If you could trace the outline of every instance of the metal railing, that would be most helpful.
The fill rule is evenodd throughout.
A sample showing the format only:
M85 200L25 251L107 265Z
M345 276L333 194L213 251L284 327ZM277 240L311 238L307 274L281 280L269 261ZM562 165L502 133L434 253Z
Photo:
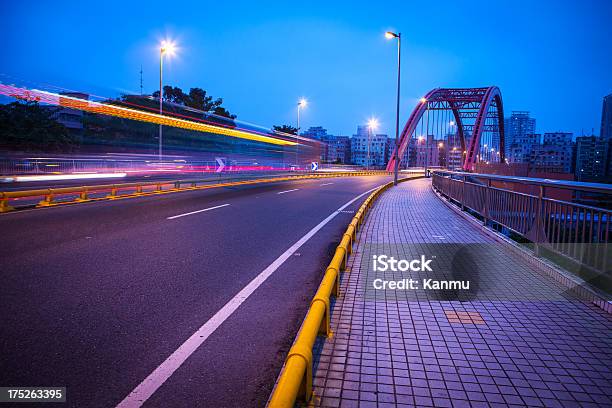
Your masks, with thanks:
M337 248L333 257L327 268L322 281L315 295L297 336L286 358L285 363L269 401L268 408L288 408L293 407L297 399L308 402L312 398L313 364L313 358L312 349L318 336L328 337L331 333L331 296L338 296L340 284L340 272L345 268L359 229L364 221L366 214L381 193L394 185L392 181L377 188L362 204L346 230L340 243ZM401 182L422 177L423 176L413 176L397 180Z
M539 256L543 250L562 256L572 261L581 268L586 268L598 274L609 274L609 269L612 265L610 242L612 209L608 208L612 199L612 185L605 184L491 175L444 171L435 171L431 182L435 190L460 205L462 209L471 211L482 218L484 223L504 228L534 244L534 253ZM597 206L584 204L585 200L591 203L601 203Z

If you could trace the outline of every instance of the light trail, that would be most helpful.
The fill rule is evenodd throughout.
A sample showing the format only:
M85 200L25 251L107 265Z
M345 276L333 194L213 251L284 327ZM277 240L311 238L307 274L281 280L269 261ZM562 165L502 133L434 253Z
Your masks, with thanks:
M38 90L22 88L8 85L0 84L0 94L18 99L41 102L53 105L105 115L185 129L216 134L277 145L292 146L297 144L292 141L280 139L258 132L241 130L236 128L229 128L153 113L97 102L85 100L65 95Z
M122 172L117 173L100 173L78 174L63 174L43 175L21 176L16 176L4 178L1 180L4 182L23 182L46 181L72 180L87 179L116 178L126 177L128 173Z

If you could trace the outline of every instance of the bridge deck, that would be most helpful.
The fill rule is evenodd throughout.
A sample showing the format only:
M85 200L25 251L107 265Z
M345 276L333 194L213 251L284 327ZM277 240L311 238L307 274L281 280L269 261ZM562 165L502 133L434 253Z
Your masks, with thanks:
M333 336L317 346L314 383L315 406L496 406L512 405L545 406L610 406L612 402L612 318L595 306L574 298L561 286L509 251L482 231L479 226L464 219L445 205L431 190L429 180L417 180L405 183L384 193L371 211L342 282L342 292L333 309L332 324ZM471 291L399 290L372 290L373 278L390 275L372 271L372 254L388 254L413 259L419 251L434 256L432 266L436 272L436 262L446 262L453 277L470 280L473 285Z

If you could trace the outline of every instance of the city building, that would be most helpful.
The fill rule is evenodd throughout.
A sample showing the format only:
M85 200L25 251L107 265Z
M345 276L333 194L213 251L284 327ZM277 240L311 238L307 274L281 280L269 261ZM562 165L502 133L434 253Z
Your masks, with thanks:
M610 142L606 138L593 136L582 136L576 138L576 161L575 176L577 181L589 181L598 182L605 181L606 177L606 170L608 158L608 151L610 147Z
M612 181L612 93L603 98L601 124L600 137L608 141L608 148L607 167L606 172L608 181Z
M520 144L519 140L525 139L527 135L533 135L536 130L536 119L530 117L530 112L526 111L513 111L510 117L505 119L504 123L505 133L505 154L509 161L510 162L517 162L512 160L512 149L515 145ZM519 154L523 153L519 149Z
M552 132L543 134L542 144L538 144L532 145L529 162L530 168L534 171L552 173L571 173L573 164L572 145L573 134L565 132Z
M600 136L601 137L608 140L612 139L612 93L603 98L602 111L601 125Z
M377 134L369 130L368 126L358 126L356 135L355 133L351 140L351 159L353 164L368 167L382 167L386 165L388 159L389 139L387 135L383 134Z
M408 167L410 150L410 144L409 144L401 158L400 163L400 168L403 168ZM396 147L395 144L396 141L395 138L389 138L388 144L387 161L390 160L394 153Z
M324 128L320 126L315 126L317 127L310 127L305 131L301 133L301 136L307 137L312 139L321 140L328 135L327 130Z
M351 138L347 136L340 136L326 135L321 139L326 145L324 157L324 162L342 164L351 164Z
M457 170L461 170L463 165L463 159L464 157L460 139L458 133L448 133L446 136L445 148L446 150L446 160L445 167L450 170L456 171Z
M507 151L507 159L508 163L530 163L534 147L540 144L541 134L528 133L526 134L515 135L515 139Z
M435 140L434 135L430 135L426 138L422 137L417 138L415 142L415 148L416 152L415 157L415 167L440 167L440 153L444 146L444 142L440 146L441 141Z

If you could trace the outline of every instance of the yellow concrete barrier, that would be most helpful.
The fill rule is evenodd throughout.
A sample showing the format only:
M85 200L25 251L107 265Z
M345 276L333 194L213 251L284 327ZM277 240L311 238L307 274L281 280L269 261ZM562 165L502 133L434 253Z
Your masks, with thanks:
M43 197L36 207L48 207L63 204L73 204L92 201L111 200L150 195L164 194L174 192L243 185L284 181L321 178L375 175L387 175L392 174L384 171L363 171L361 172L324 173L311 173L304 175L296 175L275 177L210 184L198 185L198 183L206 183L212 180L178 180L158 182L130 183L57 188L4 192L0 192L0 213L12 211L19 208L11 205L11 200L23 198L32 198ZM74 195L73 200L57 201L56 197L63 195ZM104 197L92 198L91 193L107 193ZM133 189L131 193L121 194L120 190ZM144 191L147 187L150 191Z
M380 194L392 186L394 182L390 182L379 187L364 201L350 223L327 268L321 283L316 293L296 338L289 352L282 370L268 404L268 408L290 408L294 406L297 400L308 403L311 399L313 394L312 384L313 376L313 363L312 348L318 335L322 335L327 337L332 336L331 327L331 312L330 307L331 295L338 296L340 288L340 274L345 268L359 229L363 222L366 214ZM397 180L401 182L423 177L415 176Z

